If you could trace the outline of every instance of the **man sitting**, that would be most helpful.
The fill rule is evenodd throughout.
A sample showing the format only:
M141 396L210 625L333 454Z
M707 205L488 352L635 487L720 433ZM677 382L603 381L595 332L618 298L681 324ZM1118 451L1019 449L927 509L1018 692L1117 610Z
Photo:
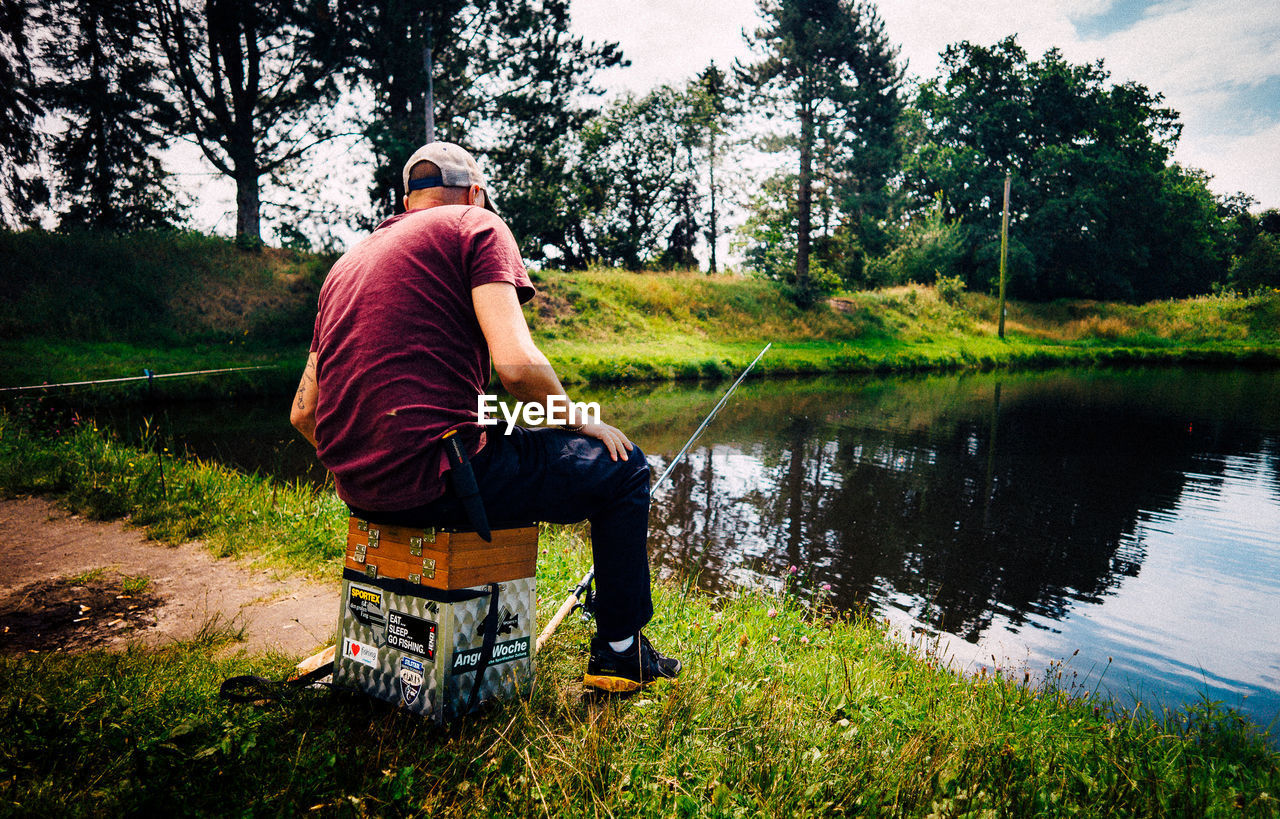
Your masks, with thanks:
M535 294L512 233L494 211L486 183L475 160L458 145L435 141L415 151L403 170L405 212L385 221L335 263L322 288L310 351L290 420L317 449L318 458L334 476L337 493L357 516L389 525L467 527L469 518L451 484L443 437L453 433L469 456L488 515L498 521L590 522L596 577L596 623L584 684L606 691L628 691L680 672L680 661L659 654L640 631L653 615L646 545L650 478L645 455L618 429L603 422L535 429L480 426L476 412L492 366L505 389L518 400L545 404L552 395L568 401L553 368L533 342L520 306Z

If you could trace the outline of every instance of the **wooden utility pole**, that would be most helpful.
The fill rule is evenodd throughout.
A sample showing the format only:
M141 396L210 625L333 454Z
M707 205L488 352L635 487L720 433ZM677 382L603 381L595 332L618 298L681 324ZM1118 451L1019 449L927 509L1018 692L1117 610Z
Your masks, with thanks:
M1004 185L1000 264L999 269L999 302L998 337L1003 340L1005 332L1007 253L1011 173L1007 172Z
M432 37L432 28L429 21L425 25L426 36L423 54L424 71L426 76L425 109L425 142L430 143L435 141L434 105L433 92Z

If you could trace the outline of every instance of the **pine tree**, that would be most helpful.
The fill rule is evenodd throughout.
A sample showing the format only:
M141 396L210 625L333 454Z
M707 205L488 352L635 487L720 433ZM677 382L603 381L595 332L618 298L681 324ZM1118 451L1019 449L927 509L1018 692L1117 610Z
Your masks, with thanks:
M719 216L719 186L716 175L720 159L720 143L728 128L731 93L726 75L712 61L697 78L690 89L693 122L702 132L702 140L705 147L709 202L707 230L705 236L709 249L708 276L718 273L717 244L720 237Z
M31 207L45 197L39 181L31 181L23 173L23 169L36 158L41 139L35 130L35 123L41 112L35 93L29 50L27 4L21 0L0 0L0 224L12 226L31 221Z
M379 210L400 211L403 193L400 175L403 162L424 140L424 95L427 84L423 56L429 25L437 138L461 143L480 156L495 189L495 202L530 258L542 259L544 246L570 247L580 227L572 180L574 173L574 136L596 112L579 102L594 91L589 83L597 71L624 62L615 44L591 44L569 32L569 0L442 0L423 6L398 0L376 0L361 5L358 14L345 19L353 78L372 91L375 99L374 119L365 130L377 160L370 197Z
M51 71L41 88L42 98L66 121L66 127L50 148L67 206L60 224L119 230L169 228L181 222L183 209L158 156L178 119L177 109L154 82L160 68L148 50L139 47L145 36L146 9L140 0L98 0L87 4L63 0L50 4L40 22L50 34L42 51L45 64Z
M896 50L890 45L875 6L866 0L759 0L765 23L750 40L762 58L752 65L737 65L738 77L768 109L782 111L794 128L787 135L798 152L797 227L795 282L802 300L814 297L809 277L815 173L834 179L853 166L815 168L815 157L868 154L881 150L896 137L892 125L900 106L897 98L902 74L896 63Z

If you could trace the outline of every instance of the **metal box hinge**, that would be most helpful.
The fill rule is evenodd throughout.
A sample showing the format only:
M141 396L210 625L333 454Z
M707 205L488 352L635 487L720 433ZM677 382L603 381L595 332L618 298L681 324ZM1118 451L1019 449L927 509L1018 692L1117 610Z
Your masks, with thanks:
M380 532L378 529L370 529L368 533L368 544L369 548L379 548Z
M411 556L421 558L424 544L429 543L435 543L436 539L434 529L425 529L422 536L413 536L409 538L409 548Z
M435 559L427 558L423 560L423 575L430 579L434 579L436 574L436 563Z

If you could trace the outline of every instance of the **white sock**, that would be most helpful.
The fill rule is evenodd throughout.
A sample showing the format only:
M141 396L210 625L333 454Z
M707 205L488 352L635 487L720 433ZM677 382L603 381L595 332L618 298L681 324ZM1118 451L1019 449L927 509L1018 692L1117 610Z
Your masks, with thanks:
M634 644L635 640L634 636L628 636L626 639L618 641L613 641L609 642L609 645L612 650L616 652L621 652L627 650Z

